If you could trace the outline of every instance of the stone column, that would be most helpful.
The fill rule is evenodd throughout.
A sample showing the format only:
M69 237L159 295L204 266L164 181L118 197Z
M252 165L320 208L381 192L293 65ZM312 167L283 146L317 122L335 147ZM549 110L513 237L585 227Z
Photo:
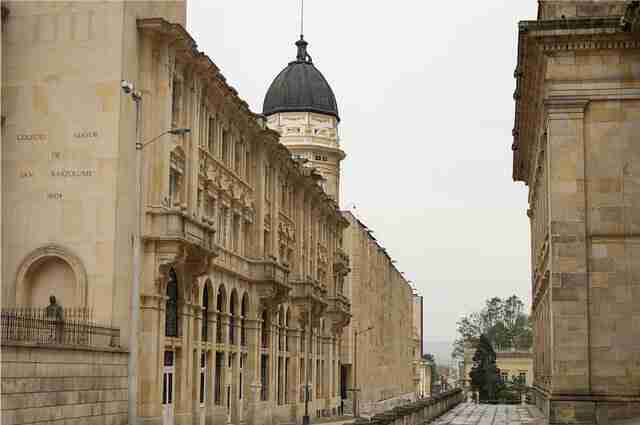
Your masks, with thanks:
M247 401L247 413L245 419L248 425L258 425L256 422L256 413L257 405L260 400L260 389L261 385L259 372L260 340L260 322L254 318L245 320L247 344L247 359L244 370L245 381L243 398Z
M176 353L175 394L174 398L176 422L183 421L189 421L191 417L192 403L191 404L192 393L191 389L193 368L192 360L193 324L193 306L190 300L178 300L178 307L181 314L179 318L179 325L181 329L180 338L182 342L182 347ZM180 290L184 289L179 286ZM188 280L184 279L185 283Z
M291 328L287 330L287 335L289 347L289 364L287 388L287 401L291 408L291 420L295 423L297 416L302 415L297 408L299 400L300 362L300 341L301 331L297 328Z
M552 383L553 393L579 395L591 394L589 287L588 270L587 209L585 185L584 111L588 101L566 99L546 103L547 113L549 188L549 205L551 246L550 250L551 274L549 285L552 303L551 310L552 348ZM569 415L577 417L591 414L586 410L594 410L593 402L558 403L557 409L551 406L550 421L562 421L562 417Z
M162 387L163 360L164 320L164 304L167 298L158 294L141 296L141 310L142 333L139 346L139 393L138 397L139 409L140 418L161 417L161 390L157 389Z
M191 351L193 352L192 369L192 396L194 420L199 420L200 410L200 380L201 358L202 351L200 341L201 341L202 331L203 309L200 303L196 304L194 302L193 309L193 323L192 344L193 348Z

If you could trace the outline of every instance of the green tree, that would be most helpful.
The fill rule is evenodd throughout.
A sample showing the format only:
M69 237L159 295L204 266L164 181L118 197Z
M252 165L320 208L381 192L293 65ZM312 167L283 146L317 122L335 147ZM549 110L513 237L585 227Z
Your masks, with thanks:
M463 357L464 341L478 342L480 335L485 335L492 345L501 350L511 349L528 350L532 344L532 329L528 315L524 313L524 303L515 295L514 295L505 299L494 297L486 301L485 306L480 312L475 312L461 318L457 323L458 338L454 342L452 357L459 358Z
M479 392L480 401L496 400L497 395L502 389L503 385L501 381L500 372L496 365L496 354L487 336L481 334L476 346L476 351L473 357L473 366L470 373L472 390Z

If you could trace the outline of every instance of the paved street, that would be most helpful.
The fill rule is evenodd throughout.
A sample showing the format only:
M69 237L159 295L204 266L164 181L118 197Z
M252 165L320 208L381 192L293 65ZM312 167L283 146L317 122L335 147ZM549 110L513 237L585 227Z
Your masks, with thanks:
M524 405L479 405L471 403L463 403L433 422L435 425L509 425L540 424L544 423L542 419L536 412L535 407Z

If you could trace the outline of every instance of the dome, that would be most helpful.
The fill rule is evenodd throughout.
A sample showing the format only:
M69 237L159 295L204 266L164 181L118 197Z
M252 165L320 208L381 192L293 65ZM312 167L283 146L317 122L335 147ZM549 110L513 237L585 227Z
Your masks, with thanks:
M296 60L289 63L287 67L281 71L272 83L268 90L263 103L263 114L267 116L281 112L315 112L334 116L339 120L337 104L333 91L322 74L313 64L311 58L308 54L306 48L308 44L302 37L296 43L298 51Z

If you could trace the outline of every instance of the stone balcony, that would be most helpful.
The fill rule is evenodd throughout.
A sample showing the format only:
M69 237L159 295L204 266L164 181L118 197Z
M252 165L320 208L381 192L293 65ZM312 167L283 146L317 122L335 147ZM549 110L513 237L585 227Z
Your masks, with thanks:
M351 305L349 299L345 296L341 294L336 294L336 295L328 299L328 307L326 315L332 322L332 327L335 332L339 332L350 323L351 316Z
M292 282L292 291L291 298L293 303L298 306L303 311L311 312L313 326L318 326L320 317L324 314L329 305L328 296L327 298L328 291L325 285L316 279L309 276L305 278L298 278Z
M289 267L278 263L272 259L260 259L258 260L249 260L249 279L257 285L258 292L261 303L267 308L273 309L286 300L291 291L292 287L289 283Z
M188 214L184 208L175 207L170 209L164 208L155 208L147 211L146 219L144 224L143 239L147 241L157 241L169 244L182 245L199 250L202 255L214 257L218 255L218 249L214 238L215 230L211 222L195 218Z

